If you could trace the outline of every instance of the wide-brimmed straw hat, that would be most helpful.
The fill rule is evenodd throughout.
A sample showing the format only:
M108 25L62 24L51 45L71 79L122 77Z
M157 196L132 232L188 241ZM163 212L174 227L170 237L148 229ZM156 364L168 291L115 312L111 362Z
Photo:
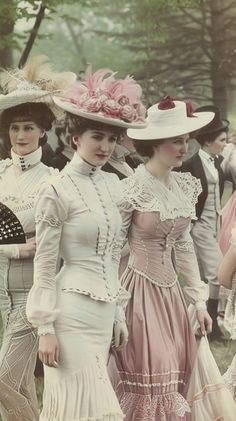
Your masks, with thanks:
M57 118L61 118L63 114L60 108L56 106L53 100L53 95L66 89L75 82L76 78L75 74L71 72L54 72L46 62L48 60L46 56L39 56L28 61L22 69L12 69L3 71L0 76L0 88L2 92L0 95L0 111L8 109L22 104L35 102L47 104Z
M214 112L203 112L195 113L192 108L191 103L177 100L174 100L168 96L158 103L150 107L147 111L147 127L141 130L130 129L127 133L130 138L138 140L154 140L171 138L189 133L195 131L208 124L214 117Z
M64 110L77 116L107 124L113 126L117 126L127 128L142 128L146 127L145 114L146 110L141 101L142 90L139 84L136 83L132 77L128 76L124 79L115 80L115 73L108 69L101 69L93 73L90 65L83 81L79 81L70 87L68 91L63 93L63 96L56 95L54 98L55 104Z

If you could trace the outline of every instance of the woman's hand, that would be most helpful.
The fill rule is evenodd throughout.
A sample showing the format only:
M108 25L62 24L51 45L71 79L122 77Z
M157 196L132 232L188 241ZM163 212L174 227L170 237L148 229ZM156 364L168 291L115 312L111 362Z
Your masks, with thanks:
M58 367L59 359L59 346L58 341L56 335L52 334L48 334L40 336L39 341L39 358L43 364L44 364L50 367L54 367L56 368Z
M36 246L35 237L30 238L32 239L27 240L27 242L23 244L20 244L18 245L19 249L19 258L25 259L29 258L33 258L35 254L36 250Z
M113 342L114 346L118 351L123 348L127 344L128 340L128 330L125 322L116 322L114 325L113 331L114 337Z
M204 336L206 334L207 334L211 333L212 329L212 320L207 310L197 310L196 315L198 321L200 325L200 331L202 336Z

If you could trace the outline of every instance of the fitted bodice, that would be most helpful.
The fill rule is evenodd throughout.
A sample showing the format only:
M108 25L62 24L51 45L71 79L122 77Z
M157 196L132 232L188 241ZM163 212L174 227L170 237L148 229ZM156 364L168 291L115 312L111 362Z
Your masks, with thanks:
M168 219L164 221L161 221L159 212L143 212L135 211L132 220L132 224L129 231L129 241L131 253L130 256L129 265L135 270L144 273L149 280L162 286L172 286L176 281L176 273L173 264L173 254L172 252L175 242L185 231L189 223L190 218L184 218Z
M117 266L114 262L113 257L113 244L120 231L121 223L121 219L109 179L102 171L91 177L71 171L62 180L63 189L67 191L69 207L67 215L62 227L60 246L60 254L64 261L64 266L62 271L59 276L60 286L64 289L73 288L79 291L85 291L96 297L111 300L117 295L119 287L118 288Z
M54 277L54 256L50 255L51 241L57 242L58 251L63 260L63 267L57 276L57 287L64 290L71 290L86 294L96 299L107 301L113 301L118 297L120 286L118 278L118 263L114 257L113 246L120 232L121 224L121 218L117 204L121 199L119 185L119 179L113 174L106 173L85 163L76 154L71 162L61 174L50 182L41 193L36 207L37 239L37 249L35 257L35 280ZM43 240L48 225L47 244ZM48 251L48 257L41 258Z

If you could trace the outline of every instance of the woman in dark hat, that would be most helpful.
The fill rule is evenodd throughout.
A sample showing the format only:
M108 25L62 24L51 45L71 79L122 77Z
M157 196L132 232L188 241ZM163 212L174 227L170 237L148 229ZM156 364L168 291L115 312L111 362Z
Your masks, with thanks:
M195 137L200 145L200 150L189 159L183 163L179 171L189 172L201 181L202 191L198 198L196 206L196 215L198 220L194 222L191 232L195 247L200 269L202 280L209 284L209 296L207 308L213 321L213 327L210 339L223 340L223 335L219 328L217 320L220 286L217 276L217 269L222 256L218 241L218 237L220 224L221 206L221 199L224 187L224 175L221 167L221 163L223 159L221 155L226 145L229 121L221 118L220 111L217 107L210 105L200 107L195 111L200 113L202 112L211 111L215 113L214 119L206 126L196 132Z
M33 260L36 248L35 241L35 201L40 187L54 171L41 162L42 146L47 140L46 131L50 130L55 117L56 108L52 100L52 93L65 86L68 75L71 82L71 74L60 75L53 72L39 58L35 61L28 62L22 70L17 69L1 74L1 82L5 93L0 96L0 124L4 139L11 144L11 158L0 161L0 201L8 207L18 219L23 229L26 240L24 244L19 244L14 236L10 244L0 244L0 305L3 324L3 339L0 354L0 412L4 421L37 421L39 416L34 379L34 373L38 344L37 332L27 320L25 310L27 296L33 282Z

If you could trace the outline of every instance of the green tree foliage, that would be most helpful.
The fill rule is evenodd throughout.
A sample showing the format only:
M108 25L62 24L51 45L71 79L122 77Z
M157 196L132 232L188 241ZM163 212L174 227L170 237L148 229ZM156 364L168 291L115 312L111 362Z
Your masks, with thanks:
M70 5L76 3L91 6L95 0L41 0L43 1L35 0L20 1L18 0L0 0L0 67L10 67L13 63L13 50L21 49L22 45L21 41L26 39L28 34L20 34L14 31L15 25L20 19L24 19L27 21L36 18L38 11L41 5L46 11L46 16L52 16L57 10L60 5L66 4Z

